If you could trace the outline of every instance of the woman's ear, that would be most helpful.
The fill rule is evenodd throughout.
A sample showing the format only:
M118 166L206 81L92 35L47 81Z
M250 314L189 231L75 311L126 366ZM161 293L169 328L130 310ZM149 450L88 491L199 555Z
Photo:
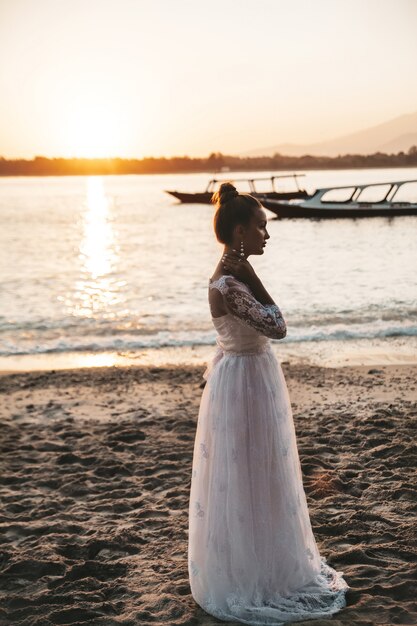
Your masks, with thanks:
M234 229L234 235L240 239L242 238L244 234L244 230L243 225L239 224L237 224Z

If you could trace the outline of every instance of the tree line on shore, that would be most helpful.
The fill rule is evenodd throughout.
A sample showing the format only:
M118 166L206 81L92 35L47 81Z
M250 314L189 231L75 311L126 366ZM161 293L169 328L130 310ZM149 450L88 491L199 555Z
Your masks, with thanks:
M417 146L412 146L406 153L402 151L395 154L389 154L378 152L368 155L348 154L335 157L304 155L300 156L287 156L277 153L272 156L244 157L225 155L219 152L212 153L206 158L194 158L186 156L164 157L147 157L140 159L112 158L49 158L37 155L33 160L21 159L6 159L0 156L0 176L43 176L143 174L187 173L231 171L300 170L399 167L417 166Z

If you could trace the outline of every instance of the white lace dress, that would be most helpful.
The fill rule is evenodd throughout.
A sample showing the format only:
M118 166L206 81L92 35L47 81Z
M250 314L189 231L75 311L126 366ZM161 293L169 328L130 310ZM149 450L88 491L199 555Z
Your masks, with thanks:
M341 573L333 569L320 554L312 531L303 483L289 396L281 366L270 347L270 339L282 339L286 334L286 324L277 305L261 305L247 286L230 275L209 283L209 299L212 316L220 297L229 314L212 318L218 333L216 354L204 375L207 381L202 395L195 438L189 507L188 566L191 591L194 599L206 612L224 621L234 621L257 626L328 617L346 606L345 592L349 588Z

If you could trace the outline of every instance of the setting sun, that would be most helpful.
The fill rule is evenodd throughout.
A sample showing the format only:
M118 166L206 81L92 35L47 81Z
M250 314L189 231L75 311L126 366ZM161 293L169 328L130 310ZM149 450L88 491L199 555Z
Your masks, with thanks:
M80 96L74 100L70 100L63 116L62 130L63 134L63 153L68 156L90 158L102 158L115 156L123 152L123 140L125 132L122 113L118 110L113 102L106 101Z

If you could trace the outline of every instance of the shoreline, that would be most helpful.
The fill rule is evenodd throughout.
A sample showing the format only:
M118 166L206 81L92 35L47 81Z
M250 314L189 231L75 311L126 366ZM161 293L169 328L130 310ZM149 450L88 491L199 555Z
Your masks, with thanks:
M302 162L303 156L282 155L283 158L288 158L290 162L279 163L271 167L245 167L233 168L226 165L229 169L221 174L245 173L262 172L273 170L277 172L312 171L372 170L381 169L416 169L417 163L394 162L388 163L351 163L332 163L341 157L316 156L317 164ZM204 174L211 177L216 176L216 171L206 167L192 169L173 169L169 170L163 169L151 171L109 171L105 169L97 172L97 168L89 172L81 171L74 173L74 171L62 172L17 172L13 173L0 171L0 179L9 178L41 178L111 176L154 176L195 175ZM16 161L20 162L33 163L34 159L6 159L5 162ZM112 161L112 158L85 159L81 158L75 160L98 161ZM372 158L373 154L368 155L359 155L360 159ZM203 161L204 157L190 157ZM347 154L340 156L343 158L352 156ZM62 160L71 161L63 156ZM168 157L176 159L185 157ZM274 159L267 156L261 158ZM54 157L46 157L51 161ZM140 161L145 159L136 159Z
M114 367L141 366L204 366L213 358L216 345L193 345L145 349L126 352L115 351L47 353L0 357L0 375L22 372ZM311 342L272 342L271 346L278 360L282 363L313 365L330 368L360 366L407 365L417 364L417 337L411 336L389 338Z

